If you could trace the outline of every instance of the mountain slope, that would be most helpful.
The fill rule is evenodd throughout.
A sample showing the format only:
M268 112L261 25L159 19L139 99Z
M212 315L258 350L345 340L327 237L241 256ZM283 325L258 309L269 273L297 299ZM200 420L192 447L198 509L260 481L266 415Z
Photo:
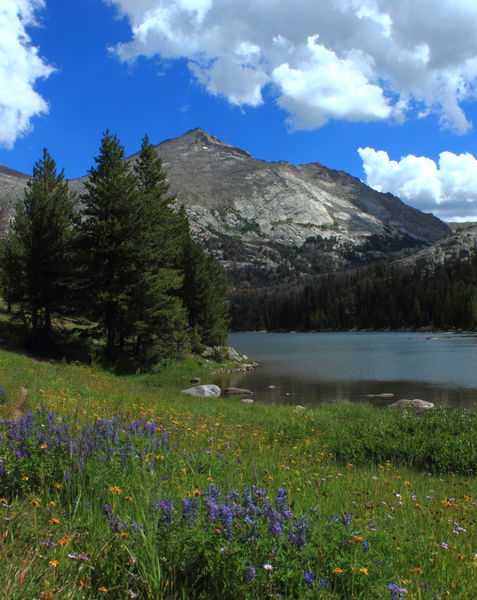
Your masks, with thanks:
M16 204L23 196L23 191L29 178L29 176L4 166L0 165L0 231L4 231L8 226L9 220L13 217Z
M417 266L423 269L429 269L437 265L442 265L444 262L459 259L465 259L471 256L472 251L477 250L477 223L460 224L452 224L453 234L414 254L400 259L395 262L395 265L399 267L408 267Z
M178 203L186 206L194 236L224 263L232 285L241 287L267 285L303 280L318 273L371 262L388 256L415 252L448 235L450 228L438 219L408 206L392 195L376 192L357 179L343 172L331 170L318 163L295 165L285 162L268 162L255 159L242 149L232 146L199 129L195 129L180 137L163 142L155 147L167 171L172 193L176 194ZM0 178L0 200L7 195L11 202L16 190L21 198L26 176L20 175L4 194ZM81 192L86 178L69 181L72 189ZM126 159L132 163L137 159L137 154Z
M267 285L302 279L327 270L371 262L389 255L416 251L449 234L451 229L436 218L409 207L392 195L378 193L346 173L328 169L320 164L294 165L283 161L272 163L254 159L246 152L197 129L175 139L166 141L156 147L168 173L172 192L176 194L179 202L186 205L195 235L224 262L232 283L241 286Z

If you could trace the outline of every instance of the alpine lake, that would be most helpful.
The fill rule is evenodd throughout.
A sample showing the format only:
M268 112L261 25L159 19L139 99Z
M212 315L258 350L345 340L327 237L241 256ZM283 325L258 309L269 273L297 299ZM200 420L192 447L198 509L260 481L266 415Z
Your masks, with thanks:
M473 409L477 406L477 334L396 332L272 333L258 332L242 332L230 334L229 345L261 364L258 368L245 372L217 375L215 382L222 388L237 387L252 390L254 401L307 406L323 402L368 402L383 408L401 399L419 399L434 403L436 407Z

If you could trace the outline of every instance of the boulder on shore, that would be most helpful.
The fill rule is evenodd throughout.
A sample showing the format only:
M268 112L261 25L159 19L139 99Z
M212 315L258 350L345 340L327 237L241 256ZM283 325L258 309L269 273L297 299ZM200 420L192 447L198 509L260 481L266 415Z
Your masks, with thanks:
M217 385L211 384L207 384L205 385L201 385L197 386L184 390L181 392L189 395L201 397L219 397L221 394L221 389Z
M228 345L227 352L227 358L230 360L238 362L242 362L248 358L244 355L239 354L233 347L229 346Z
M237 397L253 396L253 392L247 389L245 389L234 387L229 387L231 388L226 388L223 393L224 396L239 396Z
M416 412L429 409L434 408L435 404L419 399L402 399L392 404L388 407L398 410L412 410Z

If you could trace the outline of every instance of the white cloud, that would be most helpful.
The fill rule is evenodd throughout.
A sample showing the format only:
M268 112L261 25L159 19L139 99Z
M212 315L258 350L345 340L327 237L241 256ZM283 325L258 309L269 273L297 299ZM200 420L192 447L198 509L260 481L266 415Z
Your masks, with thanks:
M299 68L293 68L287 63L283 63L272 71L272 80L280 90L279 104L292 115L291 122L296 129L313 129L322 125L330 118L345 119L352 121L365 121L379 119L385 119L390 116L392 110L380 87L369 82L363 73L365 69L361 63L367 59L357 52L349 53L345 59L339 59L336 54L317 42L317 36L309 36L307 43L309 56L307 62L303 61Z
M457 155L446 151L441 153L437 163L426 157L418 157L411 155L401 158L399 162L389 158L387 152L375 150L371 148L359 148L358 151L363 162L367 184L379 191L392 193L411 205L426 212L431 212L446 220L477 220L477 159L469 153Z
M35 11L44 6L43 0L2 0L0 10L0 146L11 147L17 138L29 129L32 117L48 111L47 103L34 89L34 85L37 79L48 77L53 69L44 62L38 54L38 49L32 45L29 37L26 32L26 27L35 24Z
M461 133L468 131L471 126L462 108L463 100L474 100L477 95L477 2L473 0L421 0L413 2L390 0L319 0L181 0L103 0L116 6L129 20L132 37L117 46L116 51L121 60L132 61L139 56L188 59L193 74L211 94L224 96L233 104L257 106L263 101L263 87L271 86L281 107L288 111L293 126L306 129L318 127L330 119L369 120L403 119L412 110L420 117L436 113L442 125Z

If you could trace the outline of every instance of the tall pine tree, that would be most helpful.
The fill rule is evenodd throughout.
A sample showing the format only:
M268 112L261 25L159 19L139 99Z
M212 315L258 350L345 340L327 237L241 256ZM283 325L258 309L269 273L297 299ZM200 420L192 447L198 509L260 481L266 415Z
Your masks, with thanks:
M169 186L166 180L166 174L162 168L162 163L147 136L143 140L141 151L134 166L140 205L140 229L141 239L138 260L138 277L131 317L136 333L135 358L143 363L149 364L165 356L177 358L182 356L187 347L188 337L188 329L187 314L183 304L177 293L183 283L183 276L178 266L182 243L180 220L177 213L172 207L176 197L168 195Z
M84 203L83 218L80 228L80 263L82 267L81 311L98 323L100 330L106 337L106 359L114 363L125 356L127 339L135 332L131 321L131 298L137 285L140 244L140 232L141 222L136 180L125 158L124 149L117 137L107 130L101 141L99 156L95 158L96 166L90 170L85 193L82 198Z
M69 193L63 172L57 174L55 162L45 148L42 158L34 164L32 179L28 181L24 199L17 205L17 211L8 236L3 246L2 267L3 294L9 305L14 304L15 313L26 327L37 350L45 349L51 336L52 320L54 316L67 312L71 279L71 254L74 217L74 199Z

